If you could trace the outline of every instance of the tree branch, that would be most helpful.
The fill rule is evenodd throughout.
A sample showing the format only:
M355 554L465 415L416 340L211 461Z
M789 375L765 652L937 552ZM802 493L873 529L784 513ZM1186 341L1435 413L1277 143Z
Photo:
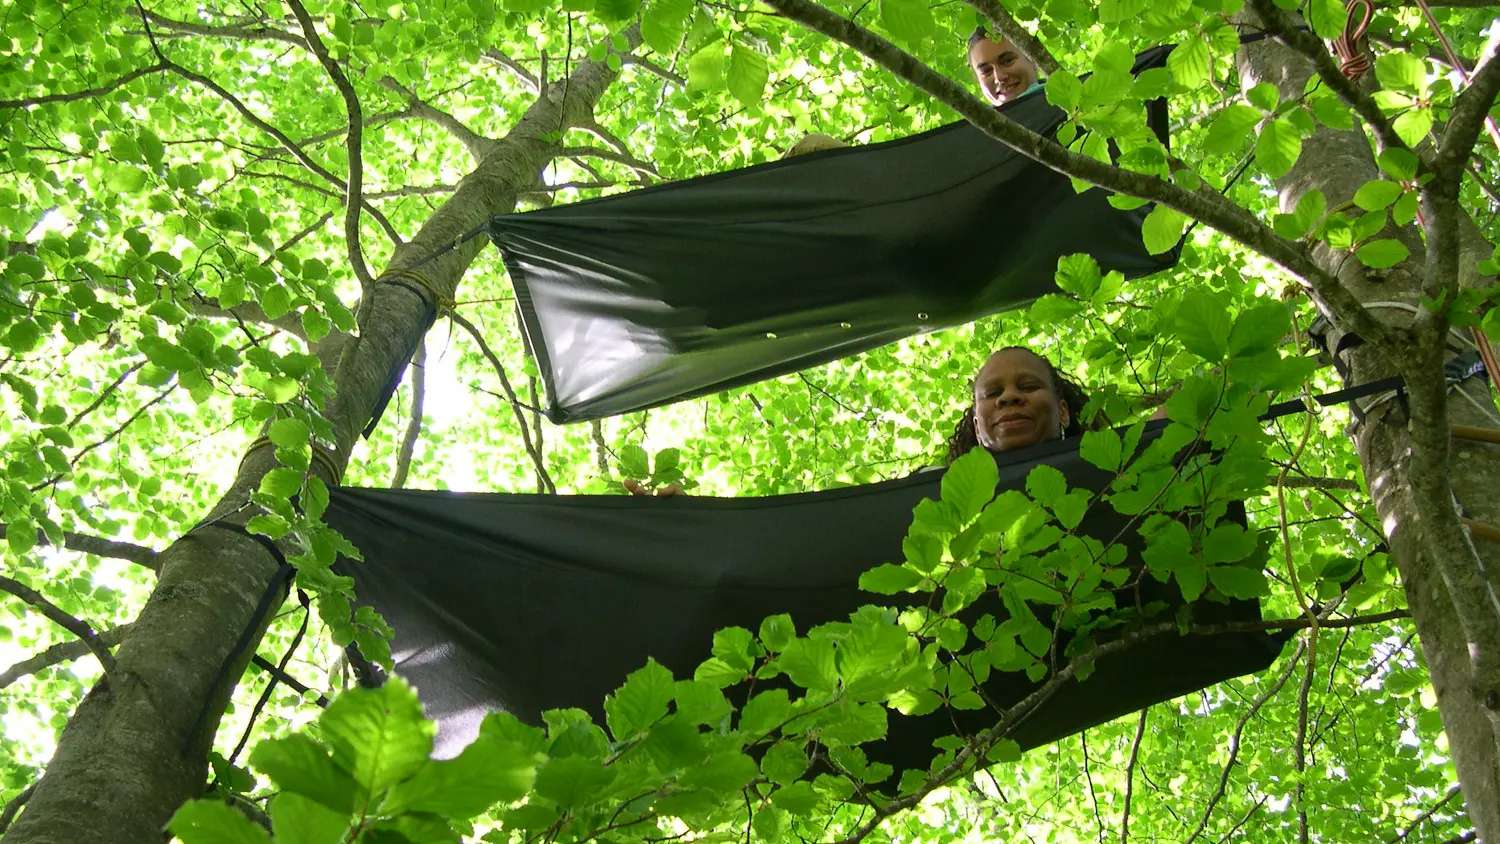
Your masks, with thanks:
M25 98L17 100L0 100L0 109L19 109L54 103L75 101L97 97L107 94L141 77L167 71L170 67L165 63L160 62L155 65L130 72L104 85L75 92L60 94L53 94L32 98Z
M190 311L196 315L211 319L232 319L238 321L254 323L280 330L306 341L306 334L299 317L290 312L276 319L271 319L256 302L245 302L230 308L223 307L215 297L199 295L192 301L186 302Z
M414 116L432 123L445 130L461 143L477 164L496 147L496 142L473 131L457 118L429 104L389 75L378 80L380 85L406 98L408 102L408 111Z
M1305 797L1305 780L1307 745L1307 730L1310 692L1317 665L1317 649L1320 627L1314 624L1308 632L1304 674L1299 691L1294 764L1298 779L1295 789L1295 806L1297 811L1299 844L1308 844L1309 839L1308 816Z
M638 179L621 182L602 181L594 182L568 182L551 185L540 185L528 190L528 193L554 193L566 190L591 190L627 186L634 187L647 186L654 183L645 179Z
M7 830L23 806L29 801L37 786L33 783L19 793L6 804L0 814L0 836Z
M602 420L596 418L590 422L591 437L595 446L596 462L602 477L608 478L611 473L608 461L610 451L605 440L602 424Z
M149 23L166 30L177 33L230 40L267 41L275 41L294 45L306 49L310 46L303 38L292 33L266 26L256 26L252 24L235 24L218 26L171 19L154 12L147 11L144 16Z
M494 48L488 48L483 52L482 57L508 70L527 88L533 93L540 93L540 82L538 76L529 71L517 61L499 50Z
M542 456L533 442L524 412L502 364L474 325L465 318L450 310L447 315L455 323L467 331L480 347L481 352L498 375L502 387L512 409L521 432L524 447L532 461L539 481L543 482L549 492L555 494L556 488L547 470Z
M633 53L618 53L623 64L636 66L658 77L684 88L688 83L685 78L647 58Z
M1355 110L1376 135L1384 148L1405 149L1411 151L1427 166L1431 166L1431 156L1425 148L1411 149L1395 132L1392 125L1371 96L1342 74L1320 39L1310 32L1293 26L1287 15L1270 0L1248 0L1248 4L1258 18L1262 29L1278 41L1307 58L1324 84Z
M1456 184L1472 153L1479 134L1500 90L1500 56L1491 56L1470 78L1468 87L1459 93L1439 142L1434 168Z
M661 176L653 165L638 158L626 151L623 152L617 149L604 149L593 147L570 147L560 150L559 155L565 157L593 157L617 162L626 165L640 174L660 180ZM595 129L591 129L586 126L577 127L597 134Z
M410 186L388 190L368 192L365 195L367 199L378 200L417 196L433 196L453 193L458 189L458 185L423 185L419 186Z
M1437 803L1425 811L1415 819L1402 831L1395 837L1389 840L1388 844L1397 844L1406 840L1415 830L1456 797L1461 794L1461 789L1456 785Z
M63 611L37 591L9 577L0 576L0 589L17 597L35 609L51 621L81 639L98 660L107 675L112 675L115 669L115 661L108 648L88 624Z
M80 640L69 640L52 646L27 659L12 665L0 674L0 690L5 688L21 679L61 663L73 660L90 653L90 648L87 642ZM124 624L97 635L100 643L107 647L113 647L119 644L129 632L131 624Z
M1352 479L1319 477L1288 477L1281 482L1281 486L1288 488L1309 488L1331 490L1359 491L1361 487L1358 481Z
M390 486L394 489L401 489L407 480L416 444L420 435L424 410L425 392L426 341L418 344L411 361L412 405L408 422L398 451L395 471Z
M1248 723L1270 699L1280 692L1295 671L1306 647L1305 641L1299 641L1297 649L1285 668L1268 689L1253 701L1251 705L1235 724L1228 745L1229 751L1215 791L1206 805L1199 823L1183 844L1193 844L1204 832L1218 803L1226 795L1228 781L1237 760L1244 729Z
M991 748L1082 669L1113 653L1123 651L1160 636L1177 634L1181 630L1175 620L1146 625L1076 656L1065 666L1055 672L1028 696L1003 712L996 726L982 732L957 752L951 762L933 773L914 791L876 807L869 820L857 827L854 833L838 840L835 844L858 844L880 825L886 818L917 805L933 791L964 774L974 760L982 760ZM1239 623L1216 625L1191 625L1185 632L1192 635L1206 636L1271 629L1303 629L1313 624L1308 616L1257 623ZM1239 722L1231 746L1231 765L1245 723L1277 692L1290 676L1306 648L1300 641L1298 650L1277 683ZM1394 611L1375 616L1337 620L1317 620L1319 628L1347 627L1410 616L1406 611ZM1188 842L1198 837L1209 815L1206 811L1204 821ZM1221 790L1228 777L1227 767L1221 779Z
M1018 48L1046 74L1051 74L1061 69L1061 65L1039 39L1023 26L996 0L965 0L965 2L977 11L988 21L995 32L1003 36Z
M988 135L1054 171L1106 189L1154 201L1214 227L1236 241L1266 257L1308 284L1344 329L1356 331L1371 342L1387 342L1391 331L1373 316L1341 281L1318 266L1304 247L1282 239L1257 218L1205 185L1204 190L1189 192L1155 176L1127 171L1074 152L1014 122L958 85L879 36L806 0L765 0L770 5L797 22L849 46L951 108Z
M1132 744L1125 772L1125 790L1122 811L1121 823L1120 844L1128 844L1131 803L1133 791L1135 769L1137 765L1139 753L1145 732L1150 706L1140 711L1136 730Z
M168 60L158 51L159 57L170 71L213 92L227 103L254 127L274 138L306 168L332 184L347 197L349 185L312 159L305 150L283 132L258 116L233 94L210 78ZM380 225L394 244L404 244L404 240L381 212L367 202L362 202L364 208Z
M372 287L374 282L363 256L360 240L360 216L363 203L362 192L363 165L362 152L363 120L362 106L352 85L337 63L332 58L317 31L314 21L300 0L285 0L299 22L310 49L329 76L344 101L348 122L345 145L348 159L348 176L346 190L345 236L347 247L347 256L354 274L364 288Z
M156 560L157 552L151 548L128 542L107 539L90 535L64 531L61 547L68 550L101 557L128 561L155 571L159 569ZM38 545L52 545L43 530L37 529ZM0 539L4 539L8 534L9 526L0 523Z

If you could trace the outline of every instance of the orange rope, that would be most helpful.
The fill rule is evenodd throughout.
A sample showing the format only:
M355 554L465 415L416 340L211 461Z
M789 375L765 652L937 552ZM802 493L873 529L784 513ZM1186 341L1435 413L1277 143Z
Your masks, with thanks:
M1486 332L1480 326L1471 326L1471 332L1485 365L1491 388L1492 395L1496 397L1497 406L1500 406L1500 360Z
M1340 60L1339 70L1352 82L1356 82L1372 69L1372 63L1366 52L1360 49L1359 42L1364 36L1373 16L1373 5L1371 0L1351 0L1347 4L1348 14L1343 34L1334 40L1333 47ZM1354 13L1357 8L1363 13L1358 19Z

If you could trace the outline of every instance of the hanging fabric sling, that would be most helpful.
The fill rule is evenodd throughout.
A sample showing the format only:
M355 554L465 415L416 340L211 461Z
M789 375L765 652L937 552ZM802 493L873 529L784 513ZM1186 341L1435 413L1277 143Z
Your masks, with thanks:
M548 390L548 416L559 424L626 413L743 385L859 353L917 333L953 326L1028 303L1054 290L1057 258L1083 251L1129 279L1172 267L1178 253L1147 254L1139 230L1149 208L1117 211L1101 189L1075 193L1068 179L1018 154L964 122L895 141L834 150L491 220L490 234L510 271L527 339ZM1052 136L1065 117L1040 91L1002 106L1004 115L1045 136ZM1166 103L1159 99L1148 106L1148 125L1166 142ZM1141 53L1133 72L1163 65L1170 46Z
M766 498L563 496L336 488L325 518L363 552L364 562L339 564L356 582L356 594L393 625L395 670L413 684L438 730L438 754L453 755L472 739L484 714L500 709L535 724L548 709L577 707L602 720L603 699L650 656L684 679L709 655L714 631L735 625L754 630L768 616L789 612L801 634L821 623L846 619L858 606L901 603L857 588L861 572L903 558L902 545L917 502L938 496L942 471L872 485ZM1088 681L1067 683L1011 735L1024 749L1047 743L1138 709L1268 667L1285 638L1255 632L1183 637L1172 632L1104 658ZM927 717L891 717L889 736L870 750L872 758L901 767L924 767L933 756L932 740L958 729L972 732L993 725L993 713L941 709ZM1112 477L1079 458L1075 440L1050 443L998 456L1001 489L1022 489L1030 469L1044 462L1061 470L1071 486L1102 489ZM1109 542L1118 535L1137 567L1141 545L1134 525L1106 504L1092 507L1077 532ZM1258 622L1257 601L1201 602L1193 608L1196 623ZM1000 707L1013 704L1036 686L1023 675L994 673L985 690ZM1159 599L1174 608L1183 604L1177 589L1143 577L1142 604ZM1005 614L993 596L979 611Z

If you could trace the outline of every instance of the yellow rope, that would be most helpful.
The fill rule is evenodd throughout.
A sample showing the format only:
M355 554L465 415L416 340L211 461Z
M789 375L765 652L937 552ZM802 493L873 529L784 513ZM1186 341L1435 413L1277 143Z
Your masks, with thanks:
M414 282L427 293L439 316L453 309L456 303L452 298L444 296L430 279L413 269L399 269L386 274L379 281L383 283L396 283L397 279Z
M332 456L325 450L313 445L310 450L311 460L315 463L320 463L327 471L335 486L341 482L342 471ZM274 444L269 437L261 436L253 441L247 449L239 465L236 474L243 469L245 463L254 452L266 446Z

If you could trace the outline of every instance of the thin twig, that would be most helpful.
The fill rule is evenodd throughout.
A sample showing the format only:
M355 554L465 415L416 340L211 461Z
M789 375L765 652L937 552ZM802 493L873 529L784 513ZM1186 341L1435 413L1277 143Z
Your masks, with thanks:
M112 675L115 669L115 661L107 646L102 642L91 626L60 609L39 592L9 577L0 576L0 589L17 597L31 606L51 621L81 639L98 660L107 675Z
M225 101L251 125L274 138L306 168L335 186L347 195L348 185L340 178L313 160L307 152L282 131L258 116L232 93L210 78L161 57L168 70L211 91ZM393 243L399 245L405 242L383 213L367 202L363 202L363 207L382 228Z
M1320 629L1315 623L1308 631L1306 652L1307 656L1304 674L1299 692L1294 768L1299 776L1295 791L1295 799L1298 821L1298 839L1301 844L1308 844L1309 838L1308 815L1306 807L1305 779L1307 748L1306 744L1309 696L1317 665L1317 648Z
M661 176L653 164L642 160L627 152L622 152L616 149L605 149L594 147L569 147L561 150L558 155L562 157L593 157L617 162L626 165L640 174L659 180Z
M20 662L15 663L0 673L0 689L4 689L21 679L61 663L70 661L89 654L90 650L88 643L81 640L69 640L52 646ZM106 647L114 647L122 641L131 628L131 624L127 623L98 634L99 641Z
M302 29L309 48L329 76L344 102L348 123L345 144L348 162L348 175L346 187L346 211L344 225L348 260L356 277L364 288L373 287L374 281L364 260L360 239L360 218L363 205L363 111L357 93L339 65L331 56L317 31L314 20L300 0L285 0Z
M482 57L508 70L533 94L539 93L541 86L538 76L527 69L514 59L497 49L489 48L483 52Z
M1461 789L1455 786L1437 803L1425 811L1415 819L1402 831L1394 838L1390 839L1386 844L1398 844L1408 838L1415 830L1456 797L1461 794Z
M1081 742L1083 769L1089 792L1092 810L1098 829L1100 844L1104 844L1107 833L1099 808L1099 802L1090 764L1090 759L1087 742L1087 729L1079 734Z
M478 328L461 315L449 310L448 317L467 332L479 346L481 352L495 371L514 414L521 433L524 447L532 461L537 475L543 482L549 492L555 494L556 488L546 469L544 459L533 443L530 431L520 402L510 382L503 365L484 339Z
M1206 805L1198 825L1183 844L1192 844L1203 834L1219 801L1225 796L1230 775L1238 759L1238 753L1244 730L1248 723L1272 697L1279 693L1295 670L1305 650L1305 642L1299 641L1297 649L1285 668L1268 689L1256 699L1236 723L1229 740L1229 754L1222 769L1216 790Z
M1120 844L1128 844L1131 803L1133 793L1134 775L1146 727L1150 706L1139 712L1138 722L1125 772L1125 790L1121 821Z
M1329 490L1358 491L1362 488L1358 481L1353 479L1321 477L1287 477L1281 481L1281 486L1285 488L1308 488Z
M94 400L87 406L74 415L66 426L70 431L77 426L79 422L96 410L112 395L119 389L126 379L139 370L147 363L147 359L141 359L126 369L102 390L98 392Z
M157 552L150 548L132 543L72 532L64 531L61 547L76 552L107 558L125 560L155 571L159 568L156 558ZM37 528L38 544L51 544L44 531ZM0 524L0 539L4 539L8 533L8 525Z
M0 100L0 109L22 109L51 103L70 102L102 96L112 92L134 80L151 74L164 72L170 68L163 62L149 67L132 71L104 85L75 92L59 94L51 94L33 98L25 98L17 100Z
M608 460L610 452L604 436L602 420L595 419L590 422L591 435L595 448L597 465L603 477L608 478L611 473Z
M412 405L407 425L398 451L395 470L390 486L394 489L403 488L408 476L417 441L420 437L425 398L425 369L427 356L424 342L420 342L411 360Z
M648 58L631 53L620 54L622 63L639 67L663 79L684 88L688 83L684 77L656 63Z
M1224 844L1234 837L1245 825L1265 804L1269 799L1269 795L1264 795L1260 797L1230 829L1224 836L1220 838L1217 844Z
M390 76L384 76L379 81L380 85L408 99L408 111L415 116L432 123L446 131L462 144L469 153L476 164L498 146L497 142L476 132L452 115L430 104Z

